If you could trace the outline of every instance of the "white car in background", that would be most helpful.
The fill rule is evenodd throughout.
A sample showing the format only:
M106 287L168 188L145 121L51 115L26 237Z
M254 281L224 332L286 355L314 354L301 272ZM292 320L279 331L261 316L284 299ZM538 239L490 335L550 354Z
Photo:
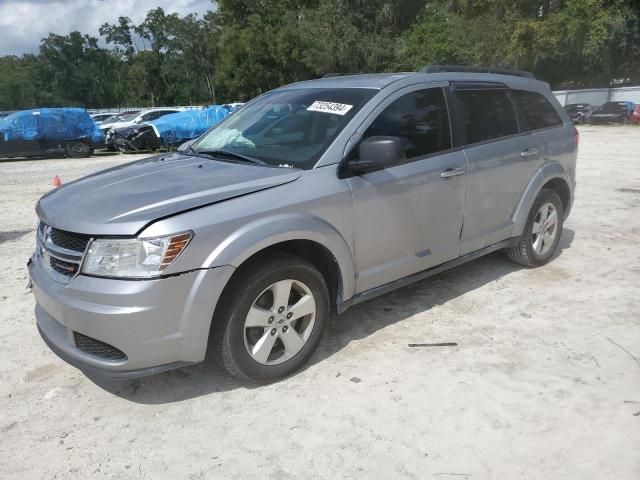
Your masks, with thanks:
M119 128L127 127L143 123L154 120L166 115L179 112L185 110L185 108L166 108L155 108L147 109L122 117L117 118L118 122L102 123L100 127L104 135L106 147L111 149L114 148L112 144L113 140L113 130Z
M101 125L103 122L116 116L119 115L119 112L103 112L99 113L95 113L90 115L91 117L97 125Z

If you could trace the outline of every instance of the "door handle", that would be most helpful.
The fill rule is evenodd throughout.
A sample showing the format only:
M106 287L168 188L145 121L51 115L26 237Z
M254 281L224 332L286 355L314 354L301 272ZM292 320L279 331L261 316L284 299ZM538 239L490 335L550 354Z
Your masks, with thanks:
M538 150L536 149L527 149L521 152L520 153L520 157L525 158L526 158L538 155Z
M448 168L440 173L441 178L446 179L452 177L458 176L464 174L465 170L464 168L459 167L457 168Z

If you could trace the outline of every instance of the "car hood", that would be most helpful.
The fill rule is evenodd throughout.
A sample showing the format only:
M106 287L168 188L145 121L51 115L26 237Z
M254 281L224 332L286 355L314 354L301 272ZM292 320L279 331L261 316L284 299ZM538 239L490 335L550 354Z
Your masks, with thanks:
M51 191L40 199L36 208L39 217L47 224L66 231L95 235L134 235L154 220L291 182L302 176L302 170L268 167L219 161L176 153L158 156L119 166L82 178Z

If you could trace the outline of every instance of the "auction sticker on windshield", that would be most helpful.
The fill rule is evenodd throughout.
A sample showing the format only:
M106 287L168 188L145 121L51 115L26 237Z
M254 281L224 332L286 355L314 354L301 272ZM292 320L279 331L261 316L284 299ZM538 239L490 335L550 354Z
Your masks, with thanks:
M339 115L345 115L354 106L352 105L322 101L315 101L306 109L309 111L323 112L327 113L331 113Z

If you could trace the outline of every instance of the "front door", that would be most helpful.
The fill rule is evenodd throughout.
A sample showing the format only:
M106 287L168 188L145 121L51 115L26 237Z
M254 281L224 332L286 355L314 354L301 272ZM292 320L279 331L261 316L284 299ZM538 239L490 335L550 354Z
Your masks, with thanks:
M415 86L399 92L387 99L371 117L371 122L362 135L362 139L372 136L396 136L405 140L406 162L383 170L352 177L348 179L353 194L355 259L357 268L356 289L358 293L380 286L455 258L459 255L461 230L464 208L466 184L466 161L463 151L453 152L448 110L443 87L429 88ZM357 145L352 155L357 156Z

